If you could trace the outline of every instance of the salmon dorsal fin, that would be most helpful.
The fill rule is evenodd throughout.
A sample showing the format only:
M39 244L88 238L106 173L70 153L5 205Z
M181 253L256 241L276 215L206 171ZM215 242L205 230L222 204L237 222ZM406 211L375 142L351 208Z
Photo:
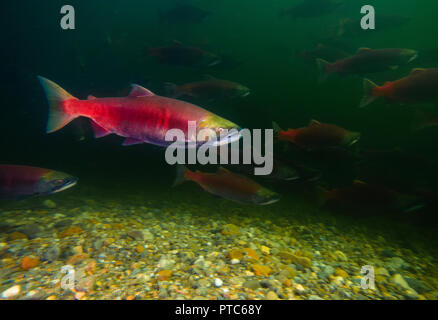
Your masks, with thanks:
M357 179L353 181L353 184L356 185L366 185L366 183L360 180Z
M203 76L205 80L215 80L217 79L213 76L208 74L204 74L204 76Z
M132 88L129 94L129 97L142 97L153 96L156 95L147 89L141 86L136 84L132 84L131 86Z
M362 54L370 51L371 49L366 47L362 47L358 49L356 53L357 54Z
M217 174L226 175L234 174L232 172L227 169L223 167L219 167L217 171Z
M426 70L425 68L415 68L411 71L410 75L412 75L422 72Z
M316 127L321 126L321 122L318 121L314 119L312 119L309 123L309 127Z
M98 99L96 97L92 95L88 95L87 100L93 100Z

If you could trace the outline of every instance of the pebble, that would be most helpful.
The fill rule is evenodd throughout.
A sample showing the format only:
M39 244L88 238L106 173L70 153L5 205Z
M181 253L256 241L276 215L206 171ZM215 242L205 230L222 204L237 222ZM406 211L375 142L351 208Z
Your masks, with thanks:
M54 245L50 247L45 251L43 256L46 261L52 262L56 261L59 257L61 252L59 246L55 245Z
M277 294L273 291L269 291L266 295L265 298L266 296L266 300L279 300L279 298Z
M44 201L43 200L43 205L46 207L52 209L57 207L55 206L57 206L55 202L49 199L48 199Z
M252 279L254 280L248 280L243 283L243 287L248 288L254 290L255 290L261 287L260 282L258 280Z
M223 285L223 281L221 280L222 279L216 278L214 282L215 286L217 287L221 287Z
M319 278L324 279L326 279L335 273L335 269L331 266L325 266L322 271L318 274Z
M240 263L240 260L238 259L232 259L231 262L231 264L235 265Z
M144 236L142 231L137 230L133 230L128 232L128 236L135 240L139 241L143 241L144 240Z
M392 282L396 285L402 288L407 290L411 289L409 285L402 276L403 275L397 274L395 274L391 279Z
M11 299L15 298L20 294L21 290L21 286L20 285L16 285L2 292L1 297L3 299Z
M37 237L42 232L42 228L39 226L35 224L29 223L31 224L27 224L20 228L18 231L26 235L29 239L33 239Z

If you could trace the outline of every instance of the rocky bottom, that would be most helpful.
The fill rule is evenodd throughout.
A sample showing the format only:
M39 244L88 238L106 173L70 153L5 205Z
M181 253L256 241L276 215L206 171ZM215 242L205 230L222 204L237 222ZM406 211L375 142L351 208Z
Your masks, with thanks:
M364 221L341 217L323 212L299 201L283 201L271 207L242 206L201 193L198 200L191 192L175 192L159 197L152 196L102 197L74 193L43 199L34 199L1 207L0 238L0 287L1 299L128 299L299 299L438 299L438 287L435 246L418 235L410 226L398 227L376 221ZM374 272L374 290L370 280L363 279L364 275L371 276L370 270ZM74 282L67 272L68 264L74 272ZM364 265L366 269L366 274L360 273Z

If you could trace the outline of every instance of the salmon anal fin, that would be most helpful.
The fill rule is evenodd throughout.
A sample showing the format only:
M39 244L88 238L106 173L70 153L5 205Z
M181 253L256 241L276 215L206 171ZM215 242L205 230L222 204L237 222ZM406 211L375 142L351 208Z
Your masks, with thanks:
M128 146L144 143L144 141L139 140L130 138L126 138L123 143L122 145L124 146Z
M98 99L96 97L92 95L88 95L87 100L93 100Z
M107 130L98 124L93 120L90 119L92 126L94 132L95 138L100 138L108 135L112 133L111 132Z

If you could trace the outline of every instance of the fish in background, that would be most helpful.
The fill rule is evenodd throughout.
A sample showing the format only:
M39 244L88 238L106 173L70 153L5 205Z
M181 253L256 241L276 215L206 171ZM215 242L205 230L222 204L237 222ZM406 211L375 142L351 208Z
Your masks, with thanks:
M280 16L286 16L294 19L299 18L308 18L317 17L328 14L332 12L339 7L343 3L330 0L305 0L300 3L284 9L280 11Z
M387 82L382 86L377 85L368 79L364 79L364 96L359 107L364 107L371 103L379 97L384 97L387 102L395 102L407 104L433 103L438 102L438 68L433 68L427 69L417 68L412 70L408 76L391 82Z
M336 34L337 37L355 38L355 37L368 35L375 34L370 30L363 30L361 27L361 19L343 18L339 23ZM393 15L388 15L380 14L377 11L376 16L376 29L380 33L389 30L401 28L410 22L411 18L401 16Z
M166 83L167 95L173 98L177 98L183 96L188 96L201 99L212 100L229 99L239 97L247 97L250 93L250 89L238 83L226 80L217 79L211 76L205 76L205 80L183 84L178 86L172 83Z
M198 171L195 172L191 171L185 167L179 165L177 168L177 177L173 186L175 186L187 180L195 182L200 185L203 189L212 194L238 203L246 204L265 205L272 204L280 200L279 195L272 191L263 187L254 181L244 176L232 172L222 167L220 167L216 173L205 173Z
M413 195L402 194L383 186L367 183L359 180L355 180L352 185L337 188L329 190L323 190L322 201L323 205L339 210L346 210L349 212L362 212L368 215L371 215L377 211L380 213L381 211L398 212L411 212L419 209L425 205L420 203L418 197Z
M359 48L355 55L335 61L334 63L330 63L322 59L317 59L318 66L321 74L321 80L325 80L329 74L348 75L354 74L357 75L362 75L395 69L400 66L410 63L418 57L418 52L414 50L408 49L393 48L381 49Z
M0 164L0 199L7 200L18 200L36 196L42 196L57 193L73 187L77 183L78 179L70 175L60 172L41 168L17 165L8 165Z
M168 23L175 23L173 24L182 23L198 23L202 22L205 18L211 14L211 12L207 11L191 5L185 4L175 6L169 10L163 11L159 11L159 17L160 21Z
M206 51L196 47L185 46L180 42L174 41L173 45L160 47L152 48L147 49L147 54L157 59L161 63L165 64L182 66L195 67L211 67L216 65L220 63L221 61L220 57L216 54Z
M188 137L188 121L195 121L197 125L197 133L202 129L210 128L220 135L226 128L230 133L219 143L237 140L240 138L238 131L239 127L233 123L193 104L178 100L159 96L138 85L133 85L129 96L119 98L97 98L89 95L88 100L79 100L71 95L55 83L43 77L38 77L45 91L50 107L47 129L48 133L54 132L62 128L74 119L82 116L91 119L96 139L111 134L115 134L125 138L123 145L131 145L143 143L148 143L160 146L168 146L174 142L164 140L168 129L179 129L185 133L185 141L178 141L184 148L186 142L196 142L196 137Z
M360 137L360 133L356 132L353 132L332 124L326 124L315 120L311 120L308 127L294 129L282 130L274 121L273 126L278 140L291 142L301 148L310 151L327 148L346 147L351 147L359 141Z
M314 49L308 50L298 51L297 54L308 61L308 62L313 64L316 59L320 59L328 61L336 61L344 58L351 55L340 48L319 43Z
M412 124L412 129L413 131L417 131L432 127L437 127L438 125L438 113L435 111L427 110L423 108L417 108L415 112L415 115L414 120Z
M318 180L322 174L319 171L297 163L293 161L283 159L278 157L276 152L272 154L273 164L272 172L267 175L261 175L257 177L265 179L284 181L307 181L309 182ZM233 164L233 159L232 152L228 150L227 157L228 155L226 167L238 171L247 175L254 175L255 168L260 167L253 161L252 156L250 163L245 163L245 159L244 157L245 151L250 151L246 154L254 154L253 147L248 147L244 146L238 148L239 153L238 155L239 159L238 164ZM220 155L221 151L221 147L217 147L217 154Z

